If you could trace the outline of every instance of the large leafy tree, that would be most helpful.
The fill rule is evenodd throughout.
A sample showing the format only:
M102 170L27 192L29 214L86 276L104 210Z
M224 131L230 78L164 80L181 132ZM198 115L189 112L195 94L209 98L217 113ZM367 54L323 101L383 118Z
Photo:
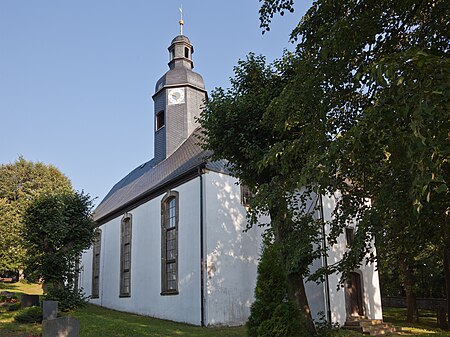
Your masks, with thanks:
M390 257L397 262L408 297L408 320L417 320L414 305L414 260L431 245L437 247L443 259L447 283L447 295L450 290L449 256L450 238L449 227L450 125L448 110L450 103L449 16L450 2L441 0L361 1L352 0L338 1L315 1L290 36L297 44L297 57L313 65L311 74L319 80L320 93L314 88L304 85L304 81L291 81L276 100L287 107L273 123L280 131L280 139L268 159L283 162L288 170L301 172L300 176L313 178L325 190L343 192L335 213L333 236L337 236L348 222L357 217L360 224L355 244L342 263L333 267L345 273L358 265L369 249L376 232L378 244L388 248ZM330 141L325 152L319 151L308 159L308 164L300 167L295 165L298 152L286 139L292 141L292 128L304 127L303 116L288 106L304 106L304 100L283 94L301 87L308 92L313 92L318 106L326 111L324 126ZM261 26L267 29L274 14L293 10L293 0L264 0L261 9Z
M71 184L68 178L59 171L56 167L42 163L28 161L20 157L13 163L0 165L0 233L0 271L17 270L24 268L24 260L26 253L26 244L25 246L22 239L23 219L24 211L35 198L44 193L64 193L72 190Z
M449 252L449 161L450 146L448 109L450 96L449 59L448 2L441 0L363 1L349 0L337 1L317 0L293 31L291 37L297 45L296 52L267 67L261 58L251 57L237 66L230 90L217 89L212 95L200 120L204 127L209 149L215 150L215 157L228 159L236 176L257 192L253 205L253 221L258 211L269 213L276 240L280 245L290 296L306 320L308 311L302 290L302 277L308 275L307 264L318 252L311 248L318 234L317 223L292 199L301 198L305 205L316 194L340 192L328 242L333 243L348 223L358 220L359 226L352 248L341 262L331 266L326 272L339 271L344 275L365 261L374 261L377 257L371 253L375 233L379 244L392 247L389 252L399 266L409 297L413 299L414 279L410 277L416 255L430 245L438 246L441 252ZM293 0L264 0L261 9L261 26L268 31L271 19L275 14L293 10ZM415 320L413 306L408 318ZM296 193L301 187L303 192L300 196Z
M75 192L60 194L50 194L42 195L34 200L25 211L23 234L27 249L26 263L27 267L26 272L28 279L43 282L44 293L63 301L64 306L70 305L64 302L72 293L77 297L79 293L75 283L75 277L77 273L77 267L82 251L86 249L91 245L94 235L95 224L92 218L92 201L87 194Z
M278 140L277 131L273 126L272 116L266 114L267 109L282 92L287 83L301 74L294 73L293 58L288 54L271 66L266 65L264 58L250 54L246 60L240 61L236 69L230 90L224 90L220 88L215 90L200 117L200 122L204 128L205 147L214 151L214 159L226 158L234 175L256 193L251 202L250 215L250 225L255 223L259 214L268 214L276 243L280 245L281 263L286 276L288 297L299 310L299 318L306 336L314 336L315 332L304 287L304 278L309 275L309 264L320 255L320 245L317 245L320 232L320 223L314 220L311 212L302 208L307 204L298 201L307 194L297 194L299 187L308 185L297 180L298 176L286 170L282 163L276 159L268 161L266 157ZM302 155L308 153L310 146L322 146L323 139L311 138L311 142L293 144ZM310 127L302 131L306 133L315 132L323 133L318 124L310 123ZM312 121L318 114L304 115ZM304 95L301 91L290 93L294 95Z

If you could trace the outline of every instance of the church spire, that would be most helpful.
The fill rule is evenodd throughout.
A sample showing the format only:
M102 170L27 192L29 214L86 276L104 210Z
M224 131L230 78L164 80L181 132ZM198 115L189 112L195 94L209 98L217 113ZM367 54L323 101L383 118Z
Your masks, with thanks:
M183 15L182 4L179 9L180 13L180 18L179 22L180 28L180 35L183 35L183 27L184 23L183 19Z
M188 37L182 34L182 27L183 23L182 14L182 9L180 8L181 17L180 22L180 34L173 39L168 49L170 57L169 69L157 82L155 88L155 93L152 97L155 105L155 129L154 156L155 164L169 157L192 133L198 126L197 118L201 112L201 106L206 98L207 93L205 89L204 81L200 75L192 70L193 66L192 56L194 49Z
M193 67L192 54L194 53L194 49L188 37L184 35L178 35L173 39L169 48L170 60L169 64L169 68L171 69L179 67L183 67L188 69L192 69ZM182 25L180 25L180 29L182 29Z

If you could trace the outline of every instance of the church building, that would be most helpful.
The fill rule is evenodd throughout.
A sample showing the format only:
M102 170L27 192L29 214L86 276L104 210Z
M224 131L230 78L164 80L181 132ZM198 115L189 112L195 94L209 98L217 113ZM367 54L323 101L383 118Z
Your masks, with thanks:
M98 226L94 246L83 254L80 285L90 297L90 303L117 310L203 326L244 324L250 313L250 306L253 301L261 242L262 229L257 226L246 232L246 191L227 169L226 161L208 161L209 153L202 149L196 136L199 132L196 120L207 94L202 76L192 70L194 49L189 39L181 34L173 39L169 48L169 69L156 83L154 95L154 158L136 168L115 185L96 209L94 216ZM350 315L381 320L381 302L377 271L372 264L355 270L345 288L337 291L339 275L331 275L326 283L307 282L306 286L313 317L317 318L319 312L330 313L332 321L343 324ZM332 247L326 261L317 259L315 267L340 260L352 235L350 227L338 244ZM334 197L322 197L324 218L330 218L334 203Z

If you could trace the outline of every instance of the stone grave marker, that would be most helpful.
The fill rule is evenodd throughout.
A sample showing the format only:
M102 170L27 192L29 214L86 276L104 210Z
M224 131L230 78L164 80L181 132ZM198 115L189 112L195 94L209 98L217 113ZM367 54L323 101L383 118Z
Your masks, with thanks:
M74 317L68 316L65 316L54 319L42 320L42 337L79 337L80 325L79 320Z
M57 317L58 309L58 301L55 301L45 300L42 302L43 316L43 320L54 319L58 318Z
M34 306L39 306L39 295L35 295L23 294L21 298L21 308L29 307Z

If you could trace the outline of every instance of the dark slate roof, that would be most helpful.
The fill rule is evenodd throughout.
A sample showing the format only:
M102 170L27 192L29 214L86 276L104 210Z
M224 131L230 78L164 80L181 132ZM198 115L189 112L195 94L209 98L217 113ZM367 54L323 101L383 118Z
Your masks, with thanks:
M174 68L165 73L157 82L155 86L155 92L158 92L162 87L166 86L175 85L179 86L180 85L190 84L196 87L204 90L205 86L204 81L201 75L185 67L174 67Z
M154 159L151 160L141 165L135 169L115 185L102 201L96 209L94 213L94 220L98 221L108 216L124 207L137 202L141 199L166 184L195 169L200 166L205 166L208 170L225 173L229 173L226 161L222 160L212 162L207 159L211 156L211 152L202 149L197 136L201 129L197 129L172 155L155 165Z
M190 41L188 37L184 35L179 35L177 36L172 40L171 44L173 44L177 42L188 42L186 43L190 44Z

